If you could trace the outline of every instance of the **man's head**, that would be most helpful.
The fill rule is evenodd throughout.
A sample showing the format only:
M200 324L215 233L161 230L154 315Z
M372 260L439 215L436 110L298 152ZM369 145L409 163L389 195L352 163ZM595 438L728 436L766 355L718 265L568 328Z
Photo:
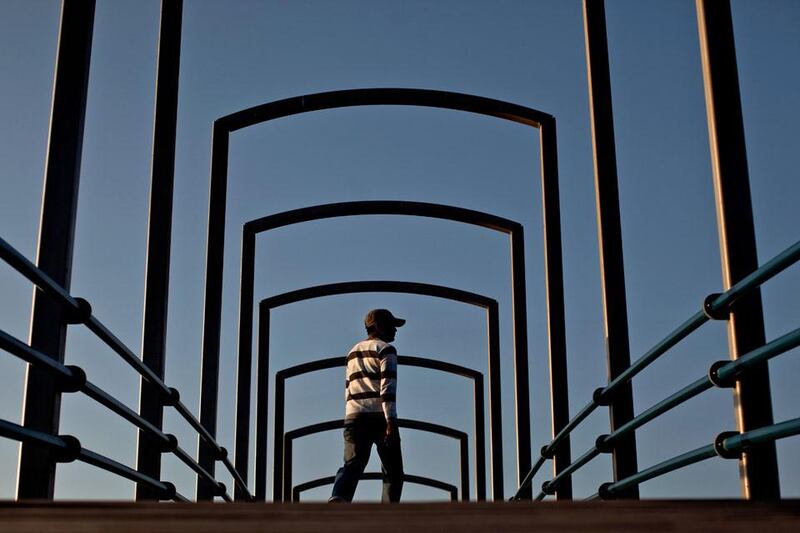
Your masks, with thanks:
M394 341L397 328L405 324L405 320L394 317L390 311L386 309L373 309L367 313L364 320L364 324L368 334L372 338L378 338L386 342L390 342Z

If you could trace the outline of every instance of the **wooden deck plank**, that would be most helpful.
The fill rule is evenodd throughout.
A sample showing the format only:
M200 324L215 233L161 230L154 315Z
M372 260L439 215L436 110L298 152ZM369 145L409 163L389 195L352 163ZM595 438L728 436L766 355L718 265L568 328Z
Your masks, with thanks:
M790 500L769 504L740 501L653 501L635 502L614 501L610 502L438 503L414 503L395 505L365 504L341 505L315 504L169 504L113 502L0 503L0 530L24 532L180 532L205 532L250 531L300 533L324 531L334 533L373 530L383 533L406 532L418 533L433 532L548 532L569 533L642 532L653 533L674 531L735 533L740 532L779 533L800 531L800 500Z

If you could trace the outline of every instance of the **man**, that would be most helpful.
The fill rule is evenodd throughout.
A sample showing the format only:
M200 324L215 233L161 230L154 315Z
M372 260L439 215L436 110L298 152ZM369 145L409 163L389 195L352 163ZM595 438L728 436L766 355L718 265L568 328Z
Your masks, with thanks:
M387 309L373 309L367 313L364 322L369 337L356 344L350 351L346 360L346 380L345 387L346 407L344 437L344 466L338 470L329 502L351 502L362 472L367 464L374 443L382 463L383 479L382 502L399 502L401 494L404 476L396 409L397 353L391 343L395 338L397 328L405 324L405 320L394 317Z

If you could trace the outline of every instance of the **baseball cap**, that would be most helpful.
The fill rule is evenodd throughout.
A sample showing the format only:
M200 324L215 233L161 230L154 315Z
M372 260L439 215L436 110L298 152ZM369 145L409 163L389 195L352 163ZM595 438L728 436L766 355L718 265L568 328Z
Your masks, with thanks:
M399 328L405 324L406 320L395 317L388 309L371 309L366 315L364 321L365 327L369 327L378 323L392 325Z

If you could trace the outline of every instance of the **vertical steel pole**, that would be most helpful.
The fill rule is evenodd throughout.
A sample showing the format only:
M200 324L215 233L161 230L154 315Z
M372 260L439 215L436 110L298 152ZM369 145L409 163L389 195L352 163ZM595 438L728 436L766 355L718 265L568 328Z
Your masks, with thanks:
M284 502L292 502L293 466L293 439L287 439L285 435L280 438L284 441L283 446L284 454L282 459L284 463L283 468L283 485L282 494Z
M468 440L465 436L464 438L459 439L460 463L461 491L462 501L470 501L469 470L469 447Z
M511 276L514 337L514 358L516 414L517 452L517 484L519 485L531 466L531 439L529 378L527 326L527 313L523 230L520 225L510 236L512 254ZM528 494L523 496L529 499L533 496L529 488Z
M552 430L554 436L569 422L569 405L565 323L560 207L557 155L557 139L555 118L540 125L542 188L546 288L551 396ZM554 457L554 473L557 475L571 463L570 439L565 438L556 450ZM555 495L559 499L572 499L571 478L566 478ZM530 499L530 488L522 496ZM528 475L526 470L521 476ZM523 478L517 480L519 485Z
M268 452L267 447L269 418L268 405L270 320L270 310L266 306L259 310L258 325L257 388L255 433L257 437L255 465L256 493L265 497L266 491L266 476ZM275 436L283 440L283 431L280 436ZM277 414L277 399L276 401L276 416Z
M717 217L724 289L729 288L758 267L757 251L748 173L744 132L730 3L726 0L697 0L696 5L702 58L710 149L716 201ZM764 363L736 382L734 400L739 431L749 431L773 423L768 365ZM769 443L749 448L739 461L743 496L748 499L771 500L780 498L777 461L775 443ZM731 309L728 325L729 350L732 360L766 343L760 290L754 290L738 301Z
M153 136L153 146L145 285L142 348L143 362L160 377L164 378L168 303L170 254L177 113L182 9L183 0L162 0L159 33ZM137 454L137 470L156 479L161 479L161 452L157 442L146 432L141 429L138 433ZM163 404L158 389L142 378L140 383L139 414L160 429L163 424ZM136 500L158 499L158 495L144 485L136 484Z
M207 244L206 257L206 281L205 288L200 393L200 422L212 436L216 436L221 318L222 304L222 287L224 252L224 240L229 132L223 124L215 122L212 135L212 151ZM214 474L216 457L213 449L198 436L198 462L209 474ZM214 488L199 475L197 475L196 496L198 501L214 499ZM212 203L214 198L219 198L220 202Z
M95 7L95 0L64 0L62 4L59 39L54 80L48 148L46 160L37 257L37 266L68 291L70 287L76 214ZM23 426L53 434L58 432L61 398L53 376L27 365L23 410ZM60 305L38 290L34 290L29 342L33 348L63 363L66 338L66 318ZM20 448L17 493L17 499L53 499L56 462L52 452L33 443L23 443Z
M241 271L240 286L239 331L251 332L247 335L240 335L237 362L237 388L236 397L237 401L235 419L235 467L246 483L248 478L250 409L251 397L252 349L253 294L254 270L255 234L245 227L242 236ZM237 484L234 495L236 501L248 497Z
M591 123L592 129L598 234L606 341L608 377L612 380L630 365L630 355L622 241L609 63L604 0L584 0L583 6ZM616 481L637 472L638 467L635 434L632 432L618 441L613 451L613 474ZM628 382L610 400L610 423L612 431L633 418L634 414L632 387ZM631 487L620 496L634 499L639 497L638 487Z
M486 501L486 487L485 468L486 464L485 443L484 390L483 379L483 375L479 375L474 381L475 415L474 425L475 429L476 450L475 459L476 487L476 495L478 501Z
M504 497L503 476L502 408L499 334L499 314L497 302L493 302L487 310L488 330L489 378L488 382L489 392L490 429L492 497L496 501L502 501Z
M273 464L273 502L282 501L283 461L283 443L285 412L285 380L276 380L275 398L274 405L275 412L274 419L274 434L273 441L274 445ZM266 472L259 470L256 473L256 496L259 501L264 501L266 498ZM260 482L260 475L264 475L263 489L259 490Z

